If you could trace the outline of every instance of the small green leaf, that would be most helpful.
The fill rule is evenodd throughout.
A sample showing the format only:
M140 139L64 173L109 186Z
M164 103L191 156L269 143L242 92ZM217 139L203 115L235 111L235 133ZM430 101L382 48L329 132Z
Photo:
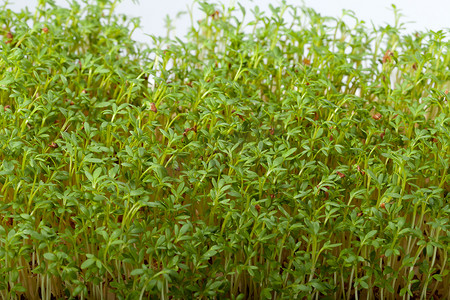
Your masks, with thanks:
M57 260L57 256L55 254L51 253L46 253L42 256L44 256L44 258L50 261L53 261Z
M90 258L86 260L82 263L81 268L81 269L85 269L88 268L96 262L96 259L94 258Z

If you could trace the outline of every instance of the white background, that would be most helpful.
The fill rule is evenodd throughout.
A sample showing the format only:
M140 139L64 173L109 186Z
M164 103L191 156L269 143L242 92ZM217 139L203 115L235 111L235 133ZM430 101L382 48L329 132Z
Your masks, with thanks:
M343 9L353 10L358 18L366 21L369 27L372 21L376 26L394 23L394 15L390 4L394 3L404 16L401 20L405 25L407 32L422 31L429 29L436 31L443 29L447 32L450 25L450 0L444 0L374 0L307 0L301 1L287 0L287 4L300 5L304 4L314 9L322 15L340 17ZM130 0L122 0L115 11L135 17L141 16L141 29L136 31L133 37L141 42L150 42L150 38L144 33L165 36L166 32L164 19L167 14L174 20L179 11L186 11L188 6L192 6L193 0L139 0L139 2ZM257 0L243 0L239 1L248 10L256 5L268 13L269 2L276 6L281 1ZM172 34L183 38L190 23L189 16L185 15L175 22L176 29ZM35 8L38 0L9 0L11 9L16 11L28 6L31 11ZM237 0L222 0L226 7L235 4ZM198 10L194 9L194 21L203 17ZM60 5L68 7L66 0L54 0ZM209 1L217 3L219 1ZM198 9L198 5L193 7ZM6 1L0 0L0 3Z

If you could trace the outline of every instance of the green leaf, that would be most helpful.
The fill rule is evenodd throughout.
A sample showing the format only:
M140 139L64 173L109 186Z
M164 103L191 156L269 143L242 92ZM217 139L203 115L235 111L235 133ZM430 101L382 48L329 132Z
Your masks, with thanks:
M81 269L85 269L88 268L96 262L96 259L94 258L90 258L86 260L82 263L81 268Z
M57 260L57 256L55 254L51 253L46 253L42 256L44 256L44 258L50 261L55 261Z
M144 270L142 269L135 269L131 271L130 275L132 276L136 276L144 274Z

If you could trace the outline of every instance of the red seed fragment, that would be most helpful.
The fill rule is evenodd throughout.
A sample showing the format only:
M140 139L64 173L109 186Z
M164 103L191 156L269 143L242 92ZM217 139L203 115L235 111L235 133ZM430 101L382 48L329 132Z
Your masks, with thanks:
M447 88L444 92L447 96L449 92Z
M270 132L271 135L274 135L274 129L275 128L271 127Z
M157 113L157 109L155 103L151 102L153 103L150 103L150 110L155 113Z
M210 15L210 17L212 17L214 19L218 19L219 17L219 13L220 15L219 11L216 10L215 12Z
M49 148L54 148L54 149L59 147L57 143L53 142L47 146L51 147Z
M4 107L4 111L8 110L9 108L10 110L10 105L5 105Z
M381 206L379 207L384 209L385 207L385 203L381 203L380 205Z
M363 175L365 175L365 171L361 169L361 168L358 164L357 168L358 172L359 172Z
M380 120L382 117L383 116L379 113L377 113L373 115L372 118L376 120Z
M257 211L259 213L261 209L260 205L256 204L255 207L255 208Z
M6 40L5 44L8 44L12 42L13 38L13 34L10 32L9 31L6 35L7 41Z
M46 27L45 26L42 30L42 32L47 33L48 33L49 29Z
M360 212L356 214L358 215L356 216L360 217L364 214L361 212Z
M309 65L308 66L312 63L311 62L309 59L305 58L303 60L303 64L305 65Z
M345 176L346 175L340 172L338 170L337 173L340 178L344 178Z
M390 58L394 55L392 51L391 50L387 50L384 55L382 60L383 64L389 61L391 61L392 58Z

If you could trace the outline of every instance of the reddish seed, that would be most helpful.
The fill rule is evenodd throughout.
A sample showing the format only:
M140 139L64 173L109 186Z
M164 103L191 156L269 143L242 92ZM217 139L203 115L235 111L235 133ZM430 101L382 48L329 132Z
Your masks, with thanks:
M356 215L359 217L361 217L363 214L364 213L360 212Z
M363 175L365 175L365 172L361 169L359 165L357 167L358 172L359 172Z
M70 101L70 105L74 105L74 102L72 101Z
M334 139L332 135L329 137L329 141L333 141Z
M274 135L274 130L273 126L270 130L270 134L273 135Z
M57 143L53 142L47 146L51 147L49 148L54 148L54 149L59 147Z
M445 93L447 96L449 92L447 88L444 93Z
M377 113L373 115L372 118L376 120L380 120L382 117L383 116L379 113Z
M380 138L383 139L385 135L385 132L384 132L380 134Z
M391 57L393 56L393 52L389 50L387 50L384 55L382 60L383 64L387 62L387 61L391 61Z
M9 31L6 35L7 41L6 40L5 44L11 43L13 39L13 34L10 32Z
M155 113L157 113L157 109L155 103L152 102L150 105L150 110Z
M303 60L303 64L304 64L309 66L310 64L311 63L309 59L305 58Z
M340 178L344 178L346 176L344 174L338 171L337 172L337 173Z
M210 15L210 17L212 17L214 19L218 19L219 17L219 11L216 10L215 12Z
M381 203L380 206L380 207L384 209L385 207L385 203Z
M10 110L10 105L6 105L5 107L4 105L4 111L8 110L9 108Z
M259 213L261 209L260 205L256 204L255 207L255 208L257 211Z
M41 30L45 33L48 33L49 29L46 27L45 27Z

